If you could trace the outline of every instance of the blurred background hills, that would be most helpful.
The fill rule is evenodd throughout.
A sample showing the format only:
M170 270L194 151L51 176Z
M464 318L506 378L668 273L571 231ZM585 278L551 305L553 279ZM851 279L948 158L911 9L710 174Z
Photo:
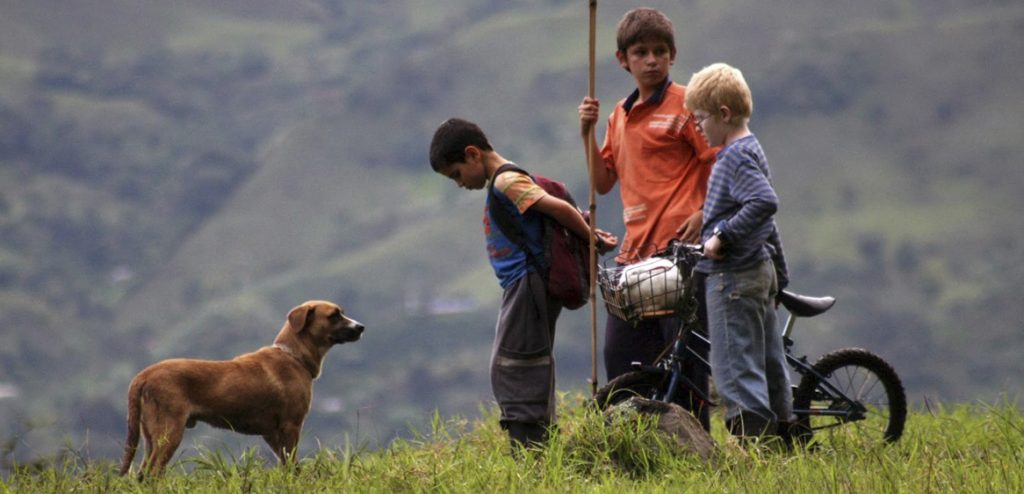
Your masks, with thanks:
M458 115L479 122L500 153L533 171L560 178L585 202L588 188L575 108L587 89L587 1L406 0L178 0L170 2L111 0L1 0L0 17L0 433L2 462L51 456L66 448L93 459L114 458L123 444L124 390L137 370L171 356L223 359L270 344L290 308L310 298L336 300L368 327L364 340L329 353L302 442L303 450L349 442L373 446L428 425L431 412L472 416L491 401L486 366L500 291L485 260L480 223L483 193L464 193L430 170L426 154L432 131L444 119ZM643 4L658 7L674 19L679 53L672 78L684 83L704 65L723 60L742 69L755 94L753 129L765 146L782 203L779 218L796 291L838 296L836 309L798 327L798 348L813 357L838 346L866 346L896 365L913 402L1015 399L1021 394L1024 270L1023 169L1024 5L1010 1L830 2L687 1L600 2L596 91L605 111L632 90L631 79L614 61L614 25L626 10ZM560 390L585 392L589 375L589 309L563 314L556 346ZM621 235L617 191L598 200L598 224ZM185 444L235 442L202 425Z

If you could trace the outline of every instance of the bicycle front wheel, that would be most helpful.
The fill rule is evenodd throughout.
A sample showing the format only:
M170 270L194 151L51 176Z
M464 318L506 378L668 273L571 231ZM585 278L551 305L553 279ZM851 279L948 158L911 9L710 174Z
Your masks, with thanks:
M663 373L658 373L646 371L633 371L619 376L611 380L604 386L598 389L593 400L601 411L636 396L644 398L651 398L662 391L663 386L667 386L667 376Z
M799 385L794 392L793 408L797 418L796 426L804 433L804 440L810 434L818 435L827 433L833 436L840 434L839 426L846 425L842 430L853 430L869 442L881 441L893 442L899 439L903 433L907 410L904 388L893 367L876 355L866 350L857 348L847 348L831 352L823 356L813 366L814 370L844 396L838 396L827 388L819 377L812 373L804 374Z

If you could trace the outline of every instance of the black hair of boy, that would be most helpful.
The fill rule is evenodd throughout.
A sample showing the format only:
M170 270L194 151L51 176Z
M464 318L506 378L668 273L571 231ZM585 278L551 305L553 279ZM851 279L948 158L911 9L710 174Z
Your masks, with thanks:
M430 161L433 171L438 172L445 167L455 163L465 162L465 147L472 145L483 151L489 151L493 149L482 129L474 123L460 118L451 118L440 125L433 136L430 148Z

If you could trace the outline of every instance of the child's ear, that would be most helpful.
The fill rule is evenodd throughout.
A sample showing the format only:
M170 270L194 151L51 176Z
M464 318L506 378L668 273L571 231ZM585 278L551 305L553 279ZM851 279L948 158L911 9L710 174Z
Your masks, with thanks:
M732 115L731 109L725 105L721 105L718 111L722 122L726 123L730 123L730 119Z
M615 55L617 59L620 64L620 66L628 72L630 72L628 62L627 55L624 51L620 50L616 50Z

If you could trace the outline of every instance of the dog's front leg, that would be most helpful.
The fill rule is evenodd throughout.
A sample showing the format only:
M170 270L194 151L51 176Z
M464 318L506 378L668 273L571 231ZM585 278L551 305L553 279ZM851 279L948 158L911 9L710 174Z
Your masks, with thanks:
M301 430L301 425L295 426L283 425L281 429L262 436L279 460L280 464L285 464L293 461L295 452L298 444Z

